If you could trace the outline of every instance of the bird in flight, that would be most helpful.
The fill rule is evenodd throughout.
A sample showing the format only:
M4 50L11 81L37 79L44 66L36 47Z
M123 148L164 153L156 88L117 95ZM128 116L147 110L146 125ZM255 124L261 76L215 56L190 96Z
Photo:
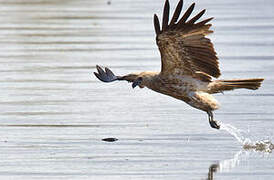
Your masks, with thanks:
M243 88L254 90L258 89L264 79L260 78L224 80L212 79L217 78L221 75L218 60L212 42L205 36L213 32L209 23L214 18L210 18L197 22L205 12L205 9L190 19L195 3L192 4L180 18L184 0L180 0L170 21L169 18L170 5L168 0L165 1L161 28L157 14L154 15L154 25L156 36L156 40L161 56L161 72L149 72L133 73L122 76L117 76L107 67L104 69L97 65L96 67L98 72L94 72L95 76L100 80L104 82L110 82L119 80L125 80L132 83L134 89L137 85L141 88L147 87L152 90L175 98L183 101L193 107L201 110L207 113L210 126L219 130L220 124L213 117L213 111L219 108L219 104L212 94L219 93L226 91Z

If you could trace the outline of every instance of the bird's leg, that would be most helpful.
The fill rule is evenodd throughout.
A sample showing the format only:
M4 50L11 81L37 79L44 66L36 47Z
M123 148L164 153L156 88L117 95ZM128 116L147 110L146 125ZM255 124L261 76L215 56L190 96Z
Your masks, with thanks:
M208 116L209 120L209 123L212 128L220 129L220 124L219 126L218 122L213 119L213 115L212 111L207 111Z

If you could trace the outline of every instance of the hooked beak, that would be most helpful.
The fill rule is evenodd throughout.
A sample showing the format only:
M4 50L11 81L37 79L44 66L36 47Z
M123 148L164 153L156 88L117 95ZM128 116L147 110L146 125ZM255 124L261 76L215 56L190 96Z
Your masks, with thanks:
M140 84L142 82L140 81L142 80L139 79L135 80L132 84L132 88L134 88Z

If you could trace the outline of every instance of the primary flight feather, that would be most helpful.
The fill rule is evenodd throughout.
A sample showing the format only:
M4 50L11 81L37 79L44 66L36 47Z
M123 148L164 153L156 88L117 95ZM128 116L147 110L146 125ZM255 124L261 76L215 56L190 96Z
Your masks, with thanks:
M205 12L205 9L190 19L189 18L195 6L195 2L190 6L183 15L179 19L183 5L183 0L180 0L170 21L169 19L170 9L169 1L166 0L163 13L162 22L162 29L160 23L158 16L154 14L154 25L156 36L156 40L161 56L161 72L149 72L133 73L123 76L117 76L108 68L103 69L97 65L97 69L98 73L94 72L97 78L104 82L110 82L118 80L125 80L132 83L133 88L137 86L141 88L146 87L157 92L182 100L191 106L207 113L210 125L213 128L220 129L219 123L213 119L213 111L219 108L218 101L210 94L219 93L225 91L243 88L254 90L258 89L264 79L259 78L249 79L219 80L212 80L212 77L217 78L221 75L217 56L212 43L206 36L214 32L210 28L212 24L207 24L214 18L210 18L197 22Z

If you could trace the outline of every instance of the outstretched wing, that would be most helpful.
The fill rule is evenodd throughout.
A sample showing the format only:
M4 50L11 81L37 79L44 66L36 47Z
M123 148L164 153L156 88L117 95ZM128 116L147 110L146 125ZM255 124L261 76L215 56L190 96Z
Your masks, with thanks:
M205 37L208 34L213 33L213 31L208 29L211 27L211 24L207 24L212 18L206 19L200 22L196 23L196 22L205 12L205 10L202 11L195 16L189 20L188 19L194 9L195 3L191 5L180 19L179 18L182 8L183 4L183 0L180 0L177 6L173 16L169 24L169 10L170 8L168 0L166 0L163 15L162 25L162 29L160 29L160 24L157 15L154 15L154 23L156 35L156 40L160 51L162 64L161 73L163 76L167 76L172 75L172 76L181 75L189 75L195 78L200 79L206 81L210 81L212 76L217 78L221 74L219 69L218 60L213 45L209 39Z

